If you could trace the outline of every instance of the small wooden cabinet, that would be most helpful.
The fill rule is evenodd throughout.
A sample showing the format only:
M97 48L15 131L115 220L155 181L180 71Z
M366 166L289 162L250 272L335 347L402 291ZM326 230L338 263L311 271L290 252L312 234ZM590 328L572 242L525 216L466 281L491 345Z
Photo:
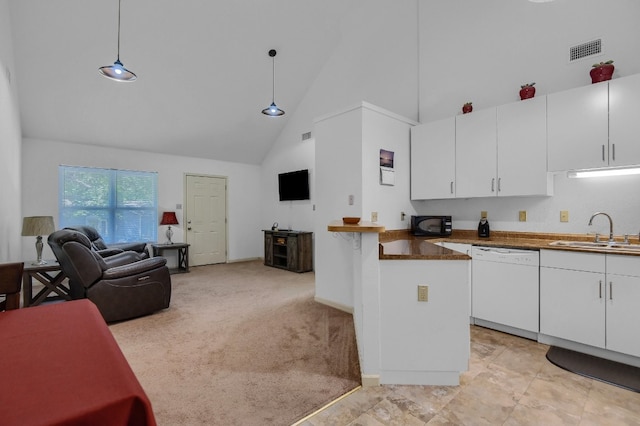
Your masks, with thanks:
M312 232L277 230L264 230L264 265L285 269L296 272L307 272L312 270Z

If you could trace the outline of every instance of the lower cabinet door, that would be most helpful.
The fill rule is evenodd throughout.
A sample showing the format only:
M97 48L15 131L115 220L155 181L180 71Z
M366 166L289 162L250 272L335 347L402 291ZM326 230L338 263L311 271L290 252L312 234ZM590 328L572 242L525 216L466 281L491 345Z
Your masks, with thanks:
M606 316L607 314L606 327L606 347L610 350L640 357L640 277L625 276L608 274L607 287Z
M600 273L540 267L540 333L601 348L605 348L605 298L606 286L605 274Z

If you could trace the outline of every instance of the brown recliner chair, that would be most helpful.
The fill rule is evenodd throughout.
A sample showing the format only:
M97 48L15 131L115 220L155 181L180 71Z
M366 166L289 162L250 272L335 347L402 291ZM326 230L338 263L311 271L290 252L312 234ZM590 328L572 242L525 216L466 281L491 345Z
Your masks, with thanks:
M87 298L96 304L106 322L119 321L149 314L169 307L171 294L171 281L165 258L159 257L135 260L136 253L126 252L104 258L94 250L87 236L80 232L64 228L53 233L48 238L48 242L62 269L69 280L71 298L76 299Z
M141 260L150 256L147 249L147 243L143 242L136 242L113 244L107 245L98 231L93 227L85 225L78 225L64 228L83 233L88 238L91 243L91 247L103 257L107 257L125 251L132 251L138 253Z

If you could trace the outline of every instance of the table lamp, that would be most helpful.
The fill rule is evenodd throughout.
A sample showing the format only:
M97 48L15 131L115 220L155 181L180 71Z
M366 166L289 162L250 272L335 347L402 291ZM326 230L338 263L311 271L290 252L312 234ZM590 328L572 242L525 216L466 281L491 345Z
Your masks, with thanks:
M42 235L49 235L55 231L54 221L52 216L34 216L32 217L24 217L23 219L22 236L37 236L35 246L36 246L37 258L36 262L32 263L34 265L43 265L48 263L42 259L42 249L43 251Z
M159 225L168 225L168 228L166 232L167 240L167 244L173 244L171 239L173 235L173 230L171 229L171 225L175 225L179 224L175 212L163 212L161 221Z

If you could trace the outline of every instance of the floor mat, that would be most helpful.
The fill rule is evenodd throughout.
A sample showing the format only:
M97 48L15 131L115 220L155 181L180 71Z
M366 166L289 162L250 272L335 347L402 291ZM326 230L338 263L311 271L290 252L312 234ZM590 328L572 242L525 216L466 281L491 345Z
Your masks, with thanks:
M580 375L624 388L636 392L640 392L640 368L593 356L558 347L552 346L547 353L546 357L552 363L561 368Z

